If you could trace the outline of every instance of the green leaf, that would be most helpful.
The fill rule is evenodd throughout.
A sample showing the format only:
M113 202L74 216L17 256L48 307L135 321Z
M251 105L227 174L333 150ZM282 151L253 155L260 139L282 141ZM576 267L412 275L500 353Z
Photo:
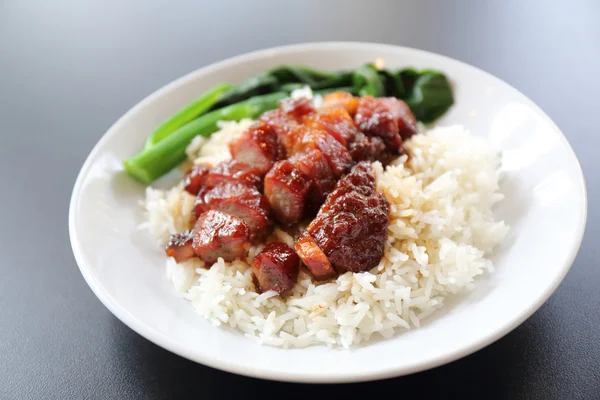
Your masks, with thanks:
M403 84L404 94L401 98L404 98L409 95L412 91L415 81L419 78L420 74L416 69L412 68L407 68L397 72Z
M452 89L445 75L440 72L428 70L421 72L420 76L414 81L411 91L405 99L405 100L415 115L418 120L426 123L431 122L443 115L454 103Z
M379 75L384 84L385 91L385 95L390 97L403 98L405 94L405 91L402 79L399 73L395 73L391 71L385 69L378 72Z
M281 85L280 88L281 91L290 92L291 92L294 90L303 88L305 85L301 83L287 83Z
M314 85L318 82L330 79L338 73L331 73L314 69L309 67L294 65L283 65L273 69L266 74L268 74L276 78L280 84L289 83L303 83L312 87Z
M365 65L355 69L353 76L353 86L360 96L371 95L369 96L380 97L385 95L385 90L383 82L374 66L370 65Z
M253 76L243 81L242 83L223 93L218 102L210 109L213 110L218 109L250 98L256 96L274 92L279 90L279 83L277 78L267 73L257 75Z
M316 90L333 88L338 87L348 86L352 85L353 81L353 72L339 72L341 73L336 73L328 78L315 83L314 85L311 85L312 89Z

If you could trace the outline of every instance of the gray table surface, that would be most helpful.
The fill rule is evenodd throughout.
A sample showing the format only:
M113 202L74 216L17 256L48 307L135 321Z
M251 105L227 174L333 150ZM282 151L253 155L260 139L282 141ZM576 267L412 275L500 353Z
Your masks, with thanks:
M445 398L473 395L483 398L600 399L600 272L597 265L600 213L597 199L600 194L598 111L600 87L600 1L582 1L274 1L146 2L126 1L39 1L0 1L0 336L0 399L117 399L224 398L278 395L295 398L328 395L382 396L391 391ZM325 40L375 41L409 46L445 54L489 71L525 93L550 115L567 136L582 164L588 186L589 212L586 236L570 273L549 301L535 315L501 340L469 357L421 374L379 382L337 386L291 385L240 377L198 365L172 354L143 339L110 314L87 287L72 256L67 229L68 202L77 173L94 144L118 117L149 93L176 78L209 63L252 50L284 44Z

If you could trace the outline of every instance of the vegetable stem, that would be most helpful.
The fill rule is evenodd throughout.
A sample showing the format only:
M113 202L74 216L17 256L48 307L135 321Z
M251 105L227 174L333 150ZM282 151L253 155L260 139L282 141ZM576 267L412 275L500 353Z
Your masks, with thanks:
M222 94L234 86L227 83L223 83L215 86L191 103L163 122L148 138L145 144L145 150L154 145L182 126L196 118L210 109L219 99Z
M353 84L353 72L341 72L334 75L324 80L317 82L310 87L314 90L333 88L338 87L345 86L349 86Z
M274 92L279 91L279 84L276 78L268 73L253 76L247 79L240 84L223 93L219 100L212 108L212 110L217 109L246 100L254 96L261 95Z

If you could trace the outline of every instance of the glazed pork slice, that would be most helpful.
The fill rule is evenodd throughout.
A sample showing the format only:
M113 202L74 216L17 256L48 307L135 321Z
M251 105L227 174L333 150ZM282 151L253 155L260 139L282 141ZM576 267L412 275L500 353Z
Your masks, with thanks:
M304 121L304 124L311 127L324 130L335 138L342 146L347 147L347 145L357 133L358 129L354 121L347 111L343 108L338 107L321 110L306 117Z
M407 104L407 103L396 98L391 97L382 99L388 106L393 116L396 120L398 124L398 131L403 141L407 140L418 132L416 118L414 114Z
M290 155L299 153L308 152L314 150L319 150L325 157L335 177L339 177L349 169L353 163L352 159L348 150L330 134L326 130L304 125L296 127L292 135L294 142Z
M304 153L299 153L286 160L278 161L265 178L264 185L264 192L278 221L290 225L297 222L307 214L316 212L336 183L336 175L332 170L325 155L319 150L314 149Z
M313 150L309 152L297 154L288 160L305 175L310 181L310 187L306 199L304 212L316 213L324 201L326 197L333 188L336 182L334 175L324 155L318 150Z
M293 249L284 243L278 242L274 242L267 245L252 261L252 267L254 275L254 281L256 288L259 293L272 290L280 294L292 289L297 280L299 269L300 261L298 256Z
M208 164L196 164L189 170L184 178L184 187L186 191L193 195L197 195L204 184L205 177L209 173L210 167Z
M356 112L358 107L359 99L348 92L340 91L329 93L323 96L323 108L327 109L330 108L342 108L346 110L350 116L354 116Z
M289 116L295 119L300 121L304 117L310 114L315 112L313 100L305 97L300 97L298 98L292 98L282 101L280 105L280 109Z
M168 257L173 257L176 262L179 263L186 261L191 258L195 256L194 250L192 245L194 234L193 230L188 230L184 232L171 235L170 240L166 248L166 253Z
M277 162L265 177L264 184L264 193L268 200L274 215L279 222L290 225L296 223L302 218L307 195L310 188L310 179L298 168L293 163L288 160L282 160Z
M208 264L212 264L222 257L224 261L232 261L237 258L242 258L246 257L251 244L250 235L250 229L246 223L241 219L219 211L214 210L210 210L200 215L195 225L192 245L195 255Z
M340 176L349 169L352 164L352 159L345 145L354 132L358 131L354 123L346 111L342 109L333 109L316 112L310 99L303 98L293 99L282 102L279 109L266 112L261 118L261 122L277 133L278 140L288 157L313 150L320 150L325 157L336 177Z
M400 151L402 145L402 141L408 139L417 132L416 120L413 113L404 102L395 98L374 98L370 96L365 96L360 98L358 107L354 118L357 125L361 131L369 136L376 136L381 137L389 149Z
M311 272L315 279L319 281L328 279L334 277L337 273L324 253L311 236L305 231L295 240L295 250L302 261Z
M383 139L377 136L367 136L361 132L358 132L348 146L348 149L353 160L357 162L364 161L379 161L384 165L388 164L400 155L404 153L404 149L402 148L397 151L391 150L388 149Z
M208 188L215 187L224 182L230 182L243 184L247 186L260 187L263 174L262 174L261 170L234 159L222 162L208 172L204 180L204 186Z
M196 199L194 206L194 215L200 215L209 210L217 210L242 219L248 226L252 233L252 237L262 237L269 226L269 220L268 216L270 207L266 197L257 190L256 188L233 182L225 182L199 195Z
M281 145L288 155L293 154L293 147L295 143L295 138L293 133L295 128L303 123L305 117L314 113L315 111L312 100L304 98L289 99L282 102L278 109L265 112L260 118L260 122L268 127L275 132Z
M399 150L402 145L402 139L399 133L398 123L392 112L388 102L382 101L384 99L365 96L360 98L358 107L354 118L356 123L360 130L368 136L376 136L381 138L389 149L394 150Z
M354 166L351 172L340 180L334 189L328 196L316 217L306 230L334 267L340 271L362 272L370 270L378 264L383 256L389 218L389 203L375 187L375 178L370 163L363 161Z
M237 140L230 144L230 151L234 159L257 169L260 173L265 174L269 171L275 161L285 158L285 150L280 142L276 130L271 126L260 122L253 125L240 136Z
M276 109L274 110L268 111L263 114L260 119L260 123L265 124L270 129L276 133L279 142L287 154L293 145L293 141L291 135L291 133L301 122L280 109Z

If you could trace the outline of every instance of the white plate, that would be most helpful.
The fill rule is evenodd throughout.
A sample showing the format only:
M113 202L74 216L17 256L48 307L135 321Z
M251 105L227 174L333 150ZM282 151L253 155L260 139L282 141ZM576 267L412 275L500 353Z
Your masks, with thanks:
M495 341L519 325L542 305L564 278L578 250L584 230L587 206L584 179L575 154L558 128L534 103L504 82L476 68L442 56L408 48L366 43L317 43L275 48L240 56L200 69L158 90L129 111L111 127L91 152L76 181L70 206L69 224L72 247L81 271L89 286L110 311L131 328L154 343L186 358L230 372L268 379L309 382L344 382L369 380L408 374L443 364L467 355ZM511 226L510 238L494 255L496 272L478 280L474 291L454 298L422 327L348 351L330 349L325 346L288 350L258 345L234 331L213 326L195 313L189 302L178 297L165 276L165 255L148 233L135 229L143 217L138 205L144 194L144 187L126 176L121 170L121 162L141 149L147 136L161 121L214 84L224 81L239 82L244 78L279 64L304 64L329 70L350 69L381 56L389 67L411 66L444 70L454 83L456 104L439 124L463 123L474 135L487 137L497 149L503 151L504 179L500 187L506 198L496 209L497 215Z

